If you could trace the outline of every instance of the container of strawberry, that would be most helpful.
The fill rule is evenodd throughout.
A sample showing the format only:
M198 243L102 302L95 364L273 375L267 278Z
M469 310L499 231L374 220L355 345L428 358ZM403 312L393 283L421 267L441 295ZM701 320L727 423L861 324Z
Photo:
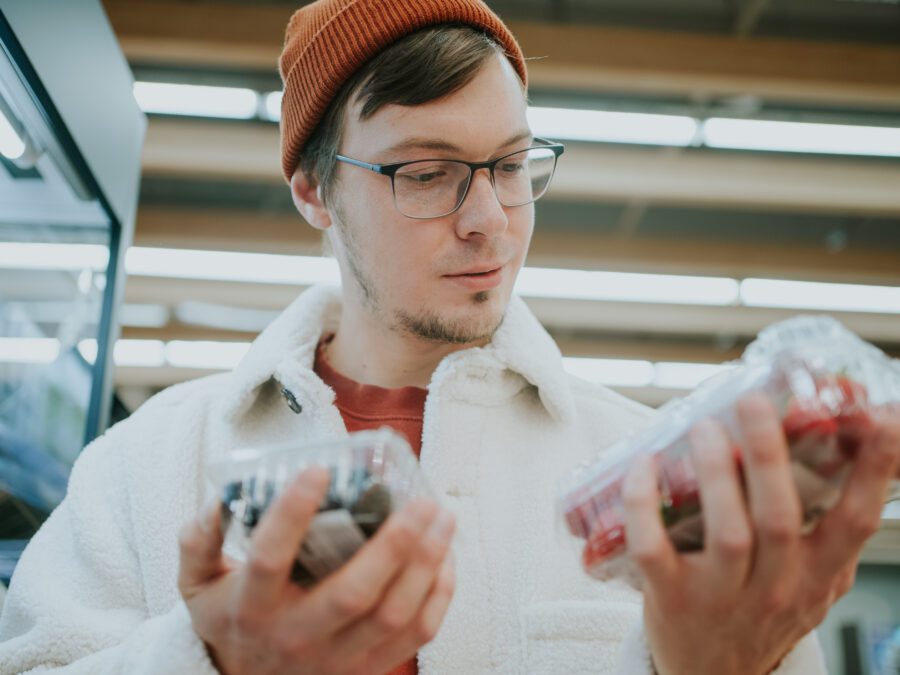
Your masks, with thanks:
M374 535L391 514L416 496L434 498L421 473L415 456L404 438L387 428L376 431L364 431L351 434L346 439L307 443L284 443L275 445L237 449L209 463L205 470L221 502L225 553L236 560L244 561L249 553L251 534L268 508L293 479L307 467L320 466L329 470L331 479L327 492L298 551L291 578L301 586L312 586L347 562L366 541Z
M843 484L871 426L874 408L900 404L900 365L829 317L801 317L775 324L764 330L729 371L704 383L688 396L664 406L650 426L603 451L594 463L578 468L564 485L557 504L564 530L580 542L582 566L589 574L601 579L620 577L638 586L637 575L628 558L621 493L623 477L636 454L650 454L656 467L661 498L660 516L676 549L684 552L703 548L702 508L696 476L690 459L689 430L698 422L709 417L718 421L731 436L736 464L741 465L740 435L735 412L736 401L749 392L763 391L778 410L790 454L792 471L802 506L805 532L811 530L819 518L838 500ZM891 498L900 497L900 481L894 481Z

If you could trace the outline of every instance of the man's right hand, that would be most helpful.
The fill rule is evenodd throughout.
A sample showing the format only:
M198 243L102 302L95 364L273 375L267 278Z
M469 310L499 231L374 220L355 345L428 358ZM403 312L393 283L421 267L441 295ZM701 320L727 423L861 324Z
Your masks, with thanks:
M179 588L192 617L194 629L206 645L217 668L225 675L384 673L407 660L435 636L450 603L455 583L450 544L455 526L454 517L429 500L415 500L390 517L350 561L311 589L303 589L290 580L291 569L300 545L328 487L328 471L313 468L300 475L271 506L254 531L247 563L241 565L223 556L219 504L215 504L181 530Z

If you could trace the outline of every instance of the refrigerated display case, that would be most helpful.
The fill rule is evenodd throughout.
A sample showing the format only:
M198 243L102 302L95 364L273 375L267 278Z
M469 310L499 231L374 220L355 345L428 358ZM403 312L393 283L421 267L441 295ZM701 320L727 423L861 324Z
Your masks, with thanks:
M111 403L112 346L118 334L116 312L122 295L124 254L132 239L139 184L141 151L147 122L134 100L132 75L98 0L0 0L0 580L8 580L22 547L64 495L70 468L84 445L107 428Z

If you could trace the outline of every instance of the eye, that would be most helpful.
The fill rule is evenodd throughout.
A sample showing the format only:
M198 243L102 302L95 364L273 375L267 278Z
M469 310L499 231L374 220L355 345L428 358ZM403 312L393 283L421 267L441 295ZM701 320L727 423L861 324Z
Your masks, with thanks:
M508 161L510 162L505 162L499 165L501 172L507 175L513 175L520 172L524 170L525 166L523 161Z
M445 162L422 162L406 166L395 175L395 186L411 190L421 190L441 188L453 182L455 173L453 165Z
M446 172L442 171L431 171L427 172L407 173L398 174L400 177L413 183L424 184L434 182L446 176Z

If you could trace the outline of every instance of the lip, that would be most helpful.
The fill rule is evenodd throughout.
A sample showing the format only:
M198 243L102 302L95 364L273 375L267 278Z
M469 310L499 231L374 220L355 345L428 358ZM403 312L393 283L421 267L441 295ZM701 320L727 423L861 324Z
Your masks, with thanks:
M476 268L465 273L454 275L446 275L443 277L458 284L468 289L477 291L486 290L499 286L503 279L503 274L504 264L496 267L486 267Z

